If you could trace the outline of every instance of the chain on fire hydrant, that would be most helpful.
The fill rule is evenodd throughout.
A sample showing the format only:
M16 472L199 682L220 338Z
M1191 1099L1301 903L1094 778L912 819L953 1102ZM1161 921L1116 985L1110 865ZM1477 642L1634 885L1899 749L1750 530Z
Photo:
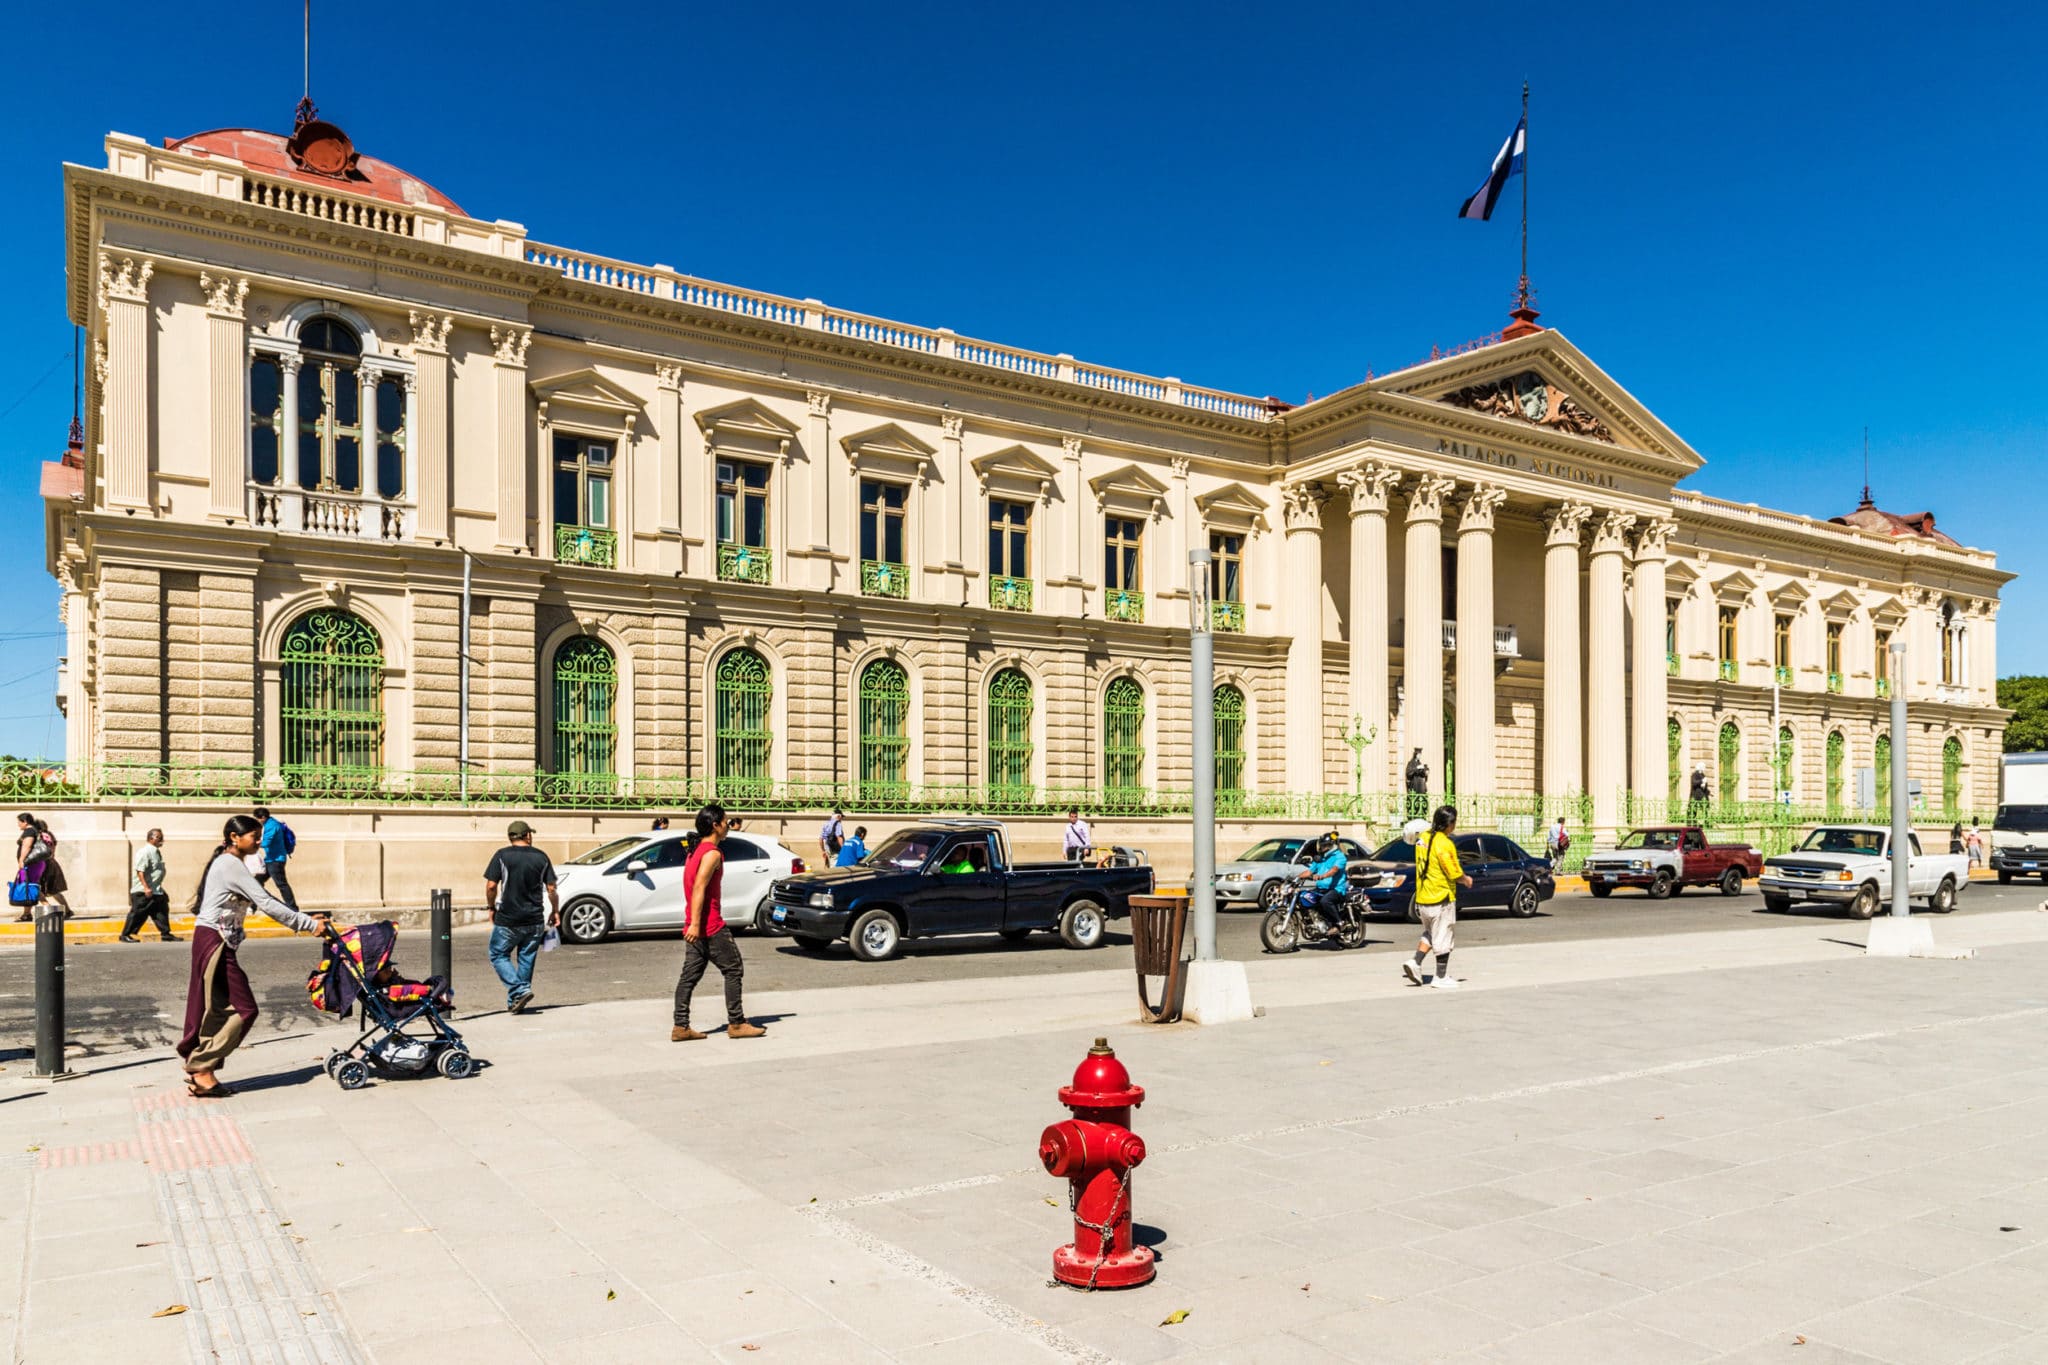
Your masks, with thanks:
M1145 1158L1145 1142L1128 1128L1132 1109L1142 1104L1144 1097L1103 1037L1098 1039L1076 1071L1071 1085L1060 1088L1059 1101L1073 1112L1073 1119L1048 1126L1042 1134L1038 1155L1050 1175L1069 1179L1075 1239L1054 1252L1054 1275L1060 1282L1089 1289L1135 1287L1149 1282L1156 1274L1152 1250L1132 1243L1131 1173Z

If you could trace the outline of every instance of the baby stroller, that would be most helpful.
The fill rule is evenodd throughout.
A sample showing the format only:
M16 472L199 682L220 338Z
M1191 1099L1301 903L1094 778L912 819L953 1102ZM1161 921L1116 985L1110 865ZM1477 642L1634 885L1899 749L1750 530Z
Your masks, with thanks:
M358 925L342 934L323 929L323 959L308 978L307 989L315 1007L345 1020L352 1008L358 1009L364 1032L347 1048L329 1052L326 1072L346 1091L366 1086L373 1070L386 1077L417 1075L432 1067L449 1080L472 1076L477 1063L441 1012L452 1008L452 991L441 977L415 983L402 977L390 963L397 932L390 921ZM407 1032L408 1027L423 1021L427 1032Z

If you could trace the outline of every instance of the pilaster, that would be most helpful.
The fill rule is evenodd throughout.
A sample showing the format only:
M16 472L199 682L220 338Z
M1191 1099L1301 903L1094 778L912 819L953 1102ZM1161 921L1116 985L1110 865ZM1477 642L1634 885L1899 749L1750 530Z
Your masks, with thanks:
M209 516L222 519L243 519L250 515L246 490L249 417L247 344L244 305L251 285L247 278L218 276L203 271L199 279L205 299L208 357Z
M151 322L147 288L154 269L152 260L100 255L98 301L106 325L105 438L105 476L107 505L131 509L151 508L149 445L149 378Z
M522 552L531 549L528 524L532 515L529 495L530 469L526 415L526 358L533 334L529 328L493 326L489 331L494 353L497 496L496 541L498 548Z
M448 339L454 323L453 316L413 312L409 315L415 361L414 388L408 407L408 430L412 438L411 460L416 478L412 492L416 505L416 528L420 540L439 543L451 540L452 449L450 407L451 372Z

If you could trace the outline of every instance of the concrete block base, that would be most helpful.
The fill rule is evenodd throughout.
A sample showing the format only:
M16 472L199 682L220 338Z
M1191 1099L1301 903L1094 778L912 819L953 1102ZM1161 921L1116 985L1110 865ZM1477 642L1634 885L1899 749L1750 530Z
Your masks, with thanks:
M1867 956L1960 959L1974 957L1974 950L1965 949L1940 950L1935 945L1930 921L1924 917L1882 915L1870 921L1866 950Z
M1203 1025L1210 1025L1250 1020L1255 1017L1245 966L1242 962L1227 960L1189 962L1182 1018Z

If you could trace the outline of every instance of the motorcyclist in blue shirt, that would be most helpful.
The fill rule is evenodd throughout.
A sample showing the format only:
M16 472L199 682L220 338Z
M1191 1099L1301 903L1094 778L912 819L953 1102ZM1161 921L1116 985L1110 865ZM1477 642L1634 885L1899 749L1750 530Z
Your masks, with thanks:
M1333 838L1321 837L1315 842L1312 861L1297 874L1297 880L1307 881L1309 885L1302 895L1301 906L1304 910L1319 910L1325 900L1340 901L1348 892L1348 860L1344 851Z

